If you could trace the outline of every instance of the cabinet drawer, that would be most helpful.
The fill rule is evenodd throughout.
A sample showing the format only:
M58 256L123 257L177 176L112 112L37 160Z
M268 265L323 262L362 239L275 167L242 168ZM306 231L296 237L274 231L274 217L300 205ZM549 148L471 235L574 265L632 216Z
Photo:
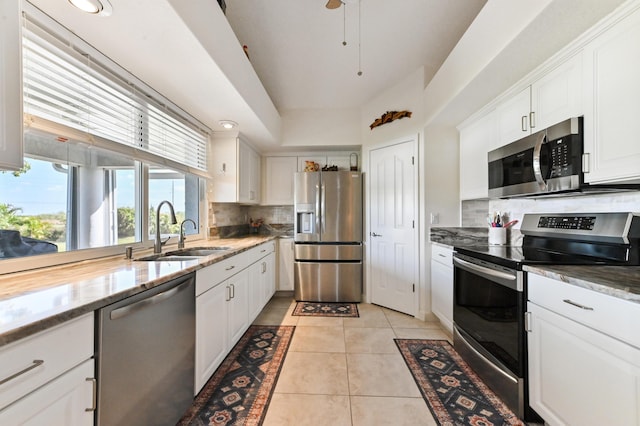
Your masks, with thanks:
M0 349L0 381L7 380L0 387L0 409L17 400L77 365L92 357L94 353L94 315L90 313L6 346Z
M275 241L269 241L251 249L247 251L248 257L248 264L252 264L256 262L271 253L275 251Z
M200 295L223 281L244 269L249 265L247 252L243 252L196 271L196 296Z
M432 260L436 261L445 265L453 269L452 263L452 259L453 249L449 247L445 247L440 245L433 244L431 245L432 251Z
M579 287L557 280L530 273L528 273L528 297L530 301L568 318L639 348L640 348L640 335L637 331L637 326L640 322L640 304L624 300L591 290Z

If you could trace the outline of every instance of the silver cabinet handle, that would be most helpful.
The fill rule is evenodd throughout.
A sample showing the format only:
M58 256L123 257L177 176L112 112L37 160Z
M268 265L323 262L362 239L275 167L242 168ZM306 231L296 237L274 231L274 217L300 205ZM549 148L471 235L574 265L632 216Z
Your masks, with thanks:
M563 302L579 308L584 310L588 310L592 311L595 310L591 307L586 306L572 301L569 299L563 299Z
M123 307L113 310L110 314L110 319L115 320L123 317L131 313L147 307L161 302L172 297L190 284L189 280L171 289Z
M2 385L22 375L35 368L44 364L44 360L33 360L31 365L30 365L22 370L9 376L5 378L0 381L0 385Z
M529 113L529 125L532 129L536 127L535 120L535 111L534 113L533 111Z
M235 288L234 284L231 283L230 286L231 291L231 295L230 297L231 299L235 298Z
M229 285L227 285L226 288L226 296L225 301L227 301L227 302L231 300L231 290Z
M91 412L96 410L97 404L97 382L95 378L86 378L86 381L91 382L92 382L92 407L88 408L85 409L85 412Z
M262 262L262 273L265 273L267 271L266 262Z
M448 257L447 256L441 253L439 253L438 256L444 258Z
M527 130L527 117L525 114L521 119L521 130L524 132L528 131Z
M261 252L262 253L266 252L266 249L262 249Z
M232 265L226 268L224 269L227 271L231 270L235 268L235 265Z

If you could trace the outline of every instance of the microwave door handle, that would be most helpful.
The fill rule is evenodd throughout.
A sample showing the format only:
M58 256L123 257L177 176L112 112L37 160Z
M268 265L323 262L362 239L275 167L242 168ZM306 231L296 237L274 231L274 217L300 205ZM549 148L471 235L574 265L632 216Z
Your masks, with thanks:
M548 191L547 183L542 175L541 162L541 153L543 145L546 140L546 135L544 132L540 132L537 137L535 142L533 154L533 165L534 175L535 179L539 186L541 191Z

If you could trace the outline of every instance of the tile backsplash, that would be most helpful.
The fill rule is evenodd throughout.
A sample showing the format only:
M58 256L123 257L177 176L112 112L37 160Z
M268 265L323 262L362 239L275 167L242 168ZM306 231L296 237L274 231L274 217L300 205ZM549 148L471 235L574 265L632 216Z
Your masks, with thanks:
M640 191L632 191L633 192L614 193L591 195L581 195L541 198L524 198L463 201L461 207L461 226L465 227L486 226L486 215L490 212L499 212L505 216L507 221L516 219L521 222L525 213L580 213L603 212L640 212ZM521 236L519 232L520 223L512 228L509 238L512 244L521 244Z
M248 206L230 203L209 203L209 237L233 237L243 235L249 233L249 220L263 219L264 223L259 230L260 233L283 235L288 235L293 233L293 206Z

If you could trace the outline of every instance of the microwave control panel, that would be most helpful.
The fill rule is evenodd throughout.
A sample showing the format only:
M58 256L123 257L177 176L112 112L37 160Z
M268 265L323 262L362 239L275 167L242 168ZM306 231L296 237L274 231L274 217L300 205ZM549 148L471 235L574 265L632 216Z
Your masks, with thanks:
M571 137L567 136L566 138L562 138L552 141L547 144L550 158L550 178L554 178L572 175L576 173L573 166L574 162L572 160Z

